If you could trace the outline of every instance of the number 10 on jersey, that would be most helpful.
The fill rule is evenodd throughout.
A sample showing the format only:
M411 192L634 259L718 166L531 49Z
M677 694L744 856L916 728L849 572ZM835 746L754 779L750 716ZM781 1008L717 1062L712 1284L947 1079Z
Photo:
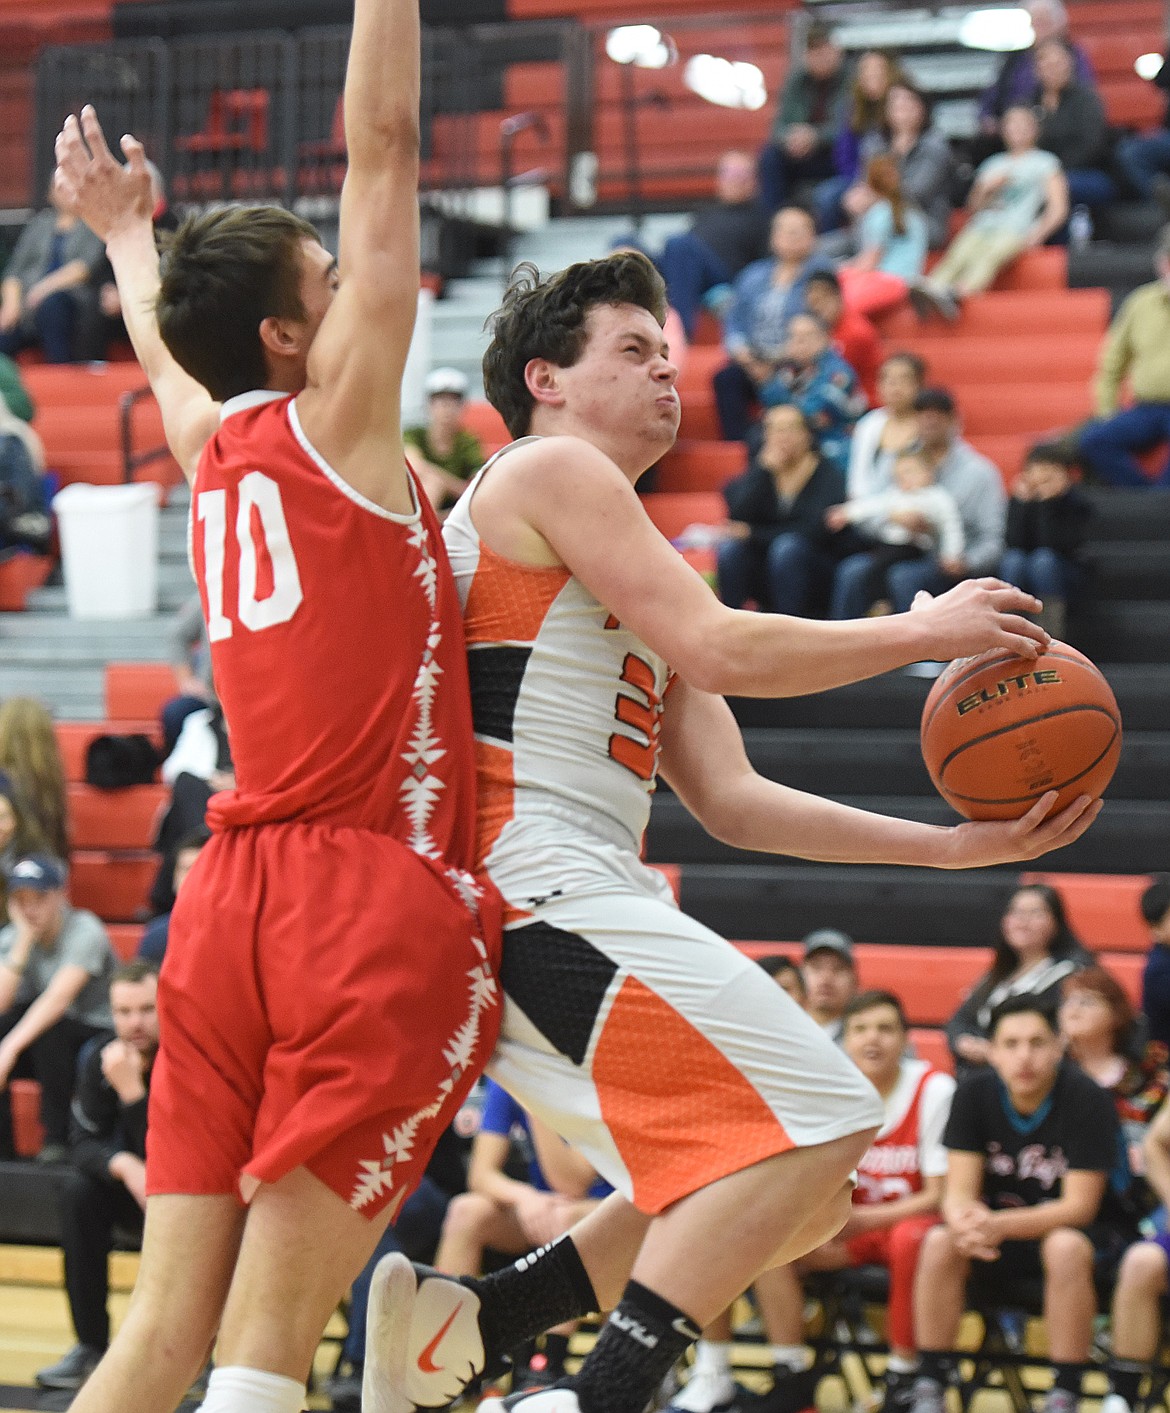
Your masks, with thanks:
M202 491L196 498L196 516L202 526L208 636L212 643L232 637L236 622L253 633L290 621L304 599L297 563L290 540L279 484L259 471L246 474L239 483L233 548L237 556L235 621L225 613L225 573L228 550L227 490ZM257 531L272 569L271 592L259 598L260 559L257 550Z

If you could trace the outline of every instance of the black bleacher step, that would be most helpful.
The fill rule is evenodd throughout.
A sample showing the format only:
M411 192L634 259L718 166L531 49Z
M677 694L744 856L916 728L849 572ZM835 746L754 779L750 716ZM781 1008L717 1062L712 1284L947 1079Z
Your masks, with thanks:
M952 873L937 870L806 864L787 868L752 863L728 865L695 865L682 869L680 902L683 910L722 935L737 940L797 941L816 927L840 927L860 942L961 945L991 945L998 934L997 922L1019 871L999 869Z
M1166 213L1157 202L1117 201L1100 208L1094 214L1096 234L1100 238L1122 244L1139 244L1148 247L1155 243L1166 222Z
M1159 602L1123 601L1098 601L1077 616L1076 645L1097 662L1161 664L1170 663L1170 604Z
M1152 280L1154 276L1151 247L1145 244L1136 246L1095 241L1083 251L1070 250L1068 264L1068 287L1073 288L1104 287L1118 290L1129 291Z
M1170 802L1110 799L1090 831L1074 844L1044 857L1044 869L1078 872L1121 873L1155 872L1165 868L1170 827ZM655 798L645 844L648 861L675 864L730 864L761 860L762 854L735 849L710 837L676 797L665 793ZM957 816L940 797L895 795L867 796L831 796L874 813L936 825L957 824ZM768 856L775 867L788 867L798 862L785 856Z
M1091 526L1091 537L1094 542L1118 540L1135 541L1162 541L1170 536L1170 489L1126 489L1089 486L1086 491L1095 508Z
M1163 601L1170 600L1170 540L1141 542L1115 541L1090 545L1086 553L1092 568L1091 595L1100 600L1114 600Z
M896 672L828 692L784 699L736 698L730 702L742 728L836 727L846 726L868 730L887 728L916 729L931 681ZM1159 663L1112 663L1107 652L1099 660L1108 664L1104 669L1119 703L1124 725L1130 730L1164 731L1170 721L1170 653Z
M934 791L921 756L917 730L850 731L845 729L796 728L788 730L754 729L745 732L745 745L754 768L766 777L798 789L826 795L934 795ZM1109 792L1113 799L1170 800L1170 730L1159 732L1125 732L1122 758Z

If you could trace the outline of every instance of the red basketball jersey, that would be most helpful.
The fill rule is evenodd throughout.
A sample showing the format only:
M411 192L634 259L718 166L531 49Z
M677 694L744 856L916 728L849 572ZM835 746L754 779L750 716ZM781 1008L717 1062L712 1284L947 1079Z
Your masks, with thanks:
M468 870L474 865L475 788L473 742L461 610L435 516L416 483L417 514L404 518L370 503L341 479L306 439L291 397L254 392L226 403L220 428L203 452L193 488L191 531L193 560L208 627L215 683L225 712L238 787L213 798L208 817L213 829L296 820L356 827L389 834L426 856Z
M921 1191L923 1184L920 1162L920 1118L923 1094L928 1081L937 1071L927 1065L916 1086L911 1102L900 1122L887 1132L880 1133L858 1164L858 1180L854 1195L854 1203L865 1205L891 1201Z

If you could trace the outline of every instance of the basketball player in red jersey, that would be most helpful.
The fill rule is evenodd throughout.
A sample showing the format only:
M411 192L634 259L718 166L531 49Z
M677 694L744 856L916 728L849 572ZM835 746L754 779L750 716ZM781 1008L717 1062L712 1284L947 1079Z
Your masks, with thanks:
M149 185L140 144L124 138L125 168L112 157L91 108L58 138L58 189L107 243L136 350L161 405L171 449L192 483L192 543L219 693L229 722L238 787L211 802L213 835L176 905L160 999L162 1044L152 1086L146 1231L134 1302L116 1341L75 1403L79 1413L170 1413L220 1337L204 1413L298 1413L321 1329L409 1190L490 1052L498 1025L498 905L474 877L474 762L460 609L435 518L403 460L398 401L419 289L417 212L419 33L418 0L357 0L345 98L349 168L342 196L339 258L334 262L308 226L282 210L230 208L190 219L176 235L160 273L151 231Z
M686 1344L766 1267L791 1262L835 1235L850 1212L851 1173L883 1122L878 1093L812 1021L753 963L677 907L660 877L640 863L639 849L658 770L710 834L734 846L825 861L969 867L1025 859L1080 837L1100 808L1086 797L1049 819L1054 793L1018 821L941 828L860 811L763 779L751 769L734 717L720 693L774 697L823 691L924 658L955 658L1002 645L1035 657L1048 635L1020 616L1038 601L996 580L970 581L906 614L854 622L821 622L728 610L651 525L633 486L674 443L681 412L663 331L663 283L644 256L621 252L541 280L530 267L511 286L485 359L485 387L517 441L484 468L444 523L444 533L464 607L479 762L480 859L504 896L506 921L501 978L508 1003L491 1076L581 1152L619 1192L558 1243L482 1281L458 1282L421 1271L414 1301L400 1301L387 1332L408 1321L405 1397L417 1407L443 1405L473 1373L540 1328L597 1309L613 1311L583 1367L561 1387L508 1397L503 1406L529 1413L641 1413Z

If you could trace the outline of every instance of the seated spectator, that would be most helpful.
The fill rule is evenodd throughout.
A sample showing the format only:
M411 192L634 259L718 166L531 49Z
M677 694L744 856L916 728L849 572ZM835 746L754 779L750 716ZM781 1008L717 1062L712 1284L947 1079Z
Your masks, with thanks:
M826 525L833 530L843 530L851 524L874 546L866 552L869 566L867 574L858 587L858 604L864 597L867 611L881 601L889 612L890 589L887 580L889 570L895 565L933 555L947 574L961 570L964 543L962 523L953 496L935 482L935 469L922 452L910 448L897 455L892 469L893 485L887 490L831 507L826 513Z
M814 1021L834 1040L839 1042L843 1032L843 1019L846 1009L859 989L852 940L847 934L831 927L815 930L804 938L801 972L806 994L806 1009Z
M931 109L925 94L904 79L891 85L887 95L885 113L885 152L897 162L904 199L926 215L930 248L941 248L948 238L955 173L954 159L946 136L932 125Z
M1152 1239L1133 1244L1122 1258L1112 1298L1112 1348L1108 1366L1109 1392L1102 1404L1102 1413L1131 1413L1148 1405L1142 1400L1143 1384L1153 1377L1160 1360L1163 1332L1163 1304L1170 1287L1170 1234L1164 1231ZM1150 1123L1143 1147L1146 1180L1162 1207L1170 1207L1170 1105L1164 1104Z
M7 774L0 770L0 928L9 921L7 910L7 871L21 857L46 851L46 843L24 814L15 784Z
M759 156L759 179L766 210L777 211L803 186L830 177L833 173L833 146L848 78L842 50L834 43L830 28L814 21L808 28L803 61L789 70L769 139Z
M955 402L944 388L925 388L915 398L918 447L933 469L936 483L951 494L959 510L965 544L961 565L946 569L935 555L894 565L887 572L888 587L894 612L908 611L918 591L943 592L961 579L994 573L1002 555L1006 498L999 470L960 437ZM836 570L830 617L857 618L864 613L864 583L869 571L868 552L846 558ZM884 489L884 483L875 479L868 493ZM879 474L884 474L885 462L874 463Z
M1071 479L1072 461L1059 446L1040 444L1029 451L1008 503L1004 553L999 566L999 577L1041 599L1044 606L1036 620L1056 639L1065 641L1067 608L1084 586L1086 575L1082 552L1093 511L1092 504Z
M1077 79L1074 55L1064 40L1055 37L1035 46L1034 62L1037 78L1036 104L1040 117L1038 147L1055 155L1064 169L1070 205L1102 206L1116 198L1116 186L1107 172L1110 156L1109 126L1103 103L1094 85Z
M1052 1013L1036 997L1018 996L1005 1001L996 1011L990 1027L990 1070L961 1083L954 1097L944 1139L949 1156L942 1223L926 1234L915 1284L915 1330L921 1361L911 1406L913 1413L943 1413L950 1366L970 1278L992 1303L1003 1304L1013 1282L1043 1280L1044 1315L1054 1383L1044 1402L1045 1413L1074 1413L1079 1403L1083 1370L1090 1353L1096 1304L1094 1282L1095 1228L1118 1147L1118 1124L1111 1097L1074 1066L1062 1063L1062 1048Z
M758 964L803 1010L806 1006L807 996L800 968L788 957L782 954L773 954L758 958Z
M910 294L921 314L936 310L952 320L958 317L958 301L987 289L1002 269L1024 251L1042 245L1064 225L1069 215L1068 186L1057 157L1038 148L1039 127L1037 117L1029 107L1013 106L1004 115L1002 126L1005 151L987 159L979 166L967 204L972 216L965 227L951 243L929 278L916 283Z
M82 1046L110 1024L109 984L116 962L105 927L93 913L72 908L67 899L67 872L64 863L49 855L30 855L17 860L7 871L9 922L0 932L0 1094L13 1077L35 1078L42 1084L42 1116L46 1134L41 1160L57 1161L65 1156L77 1058ZM0 1102L0 1158L13 1156L8 1102Z
M203 825L181 841L175 851L172 879L173 891L176 898L183 883L189 874L199 854L210 839L210 831ZM145 929L139 944L138 956L158 966L164 958L168 941L171 911L151 920Z
M19 366L6 354L0 353L0 398L11 414L26 424L31 422L35 414L35 405L21 377Z
M455 368L437 368L427 376L423 387L427 397L428 418L426 426L407 427L403 433L406 455L436 511L444 512L454 505L469 481L484 464L485 456L479 439L462 425L468 390L468 379Z
M51 716L42 703L32 698L10 697L0 705L0 768L9 776L21 801L26 826L45 841L49 852L62 859L67 858L69 850L65 772Z
M881 340L869 319L859 312L846 308L840 281L834 272L826 270L811 274L806 285L806 302L808 311L820 319L829 331L833 347L855 372L867 402L877 402L877 376L882 360Z
M110 1341L108 1261L116 1230L141 1239L146 1199L145 1161L148 1099L152 1067L158 1048L157 973L149 963L134 960L115 969L108 982L112 1032L104 1030L87 1042L79 1056L72 1106L72 1127L69 1157L73 1169L61 1193L62 1242L66 1289L77 1342L59 1360L35 1373L36 1383L45 1389L78 1390L98 1364Z
M839 267L838 274L847 307L868 317L891 311L906 300L911 283L922 277L928 248L929 235L926 217L904 197L897 163L890 155L879 155L870 160L865 173L864 191L869 201L857 224L858 253Z
M764 415L764 442L745 473L722 488L729 516L728 536L718 550L718 583L721 599L735 609L752 599L764 611L805 616L824 609L840 538L825 525L825 513L844 490L843 474L818 454L816 437L803 410L795 406L775 406Z
M171 633L171 664L176 678L177 694L164 703L160 715L164 756L169 756L175 749L185 720L193 713L215 705L217 701L212 674L210 648L201 600L194 594L176 614Z
M1141 488L1170 485L1170 461L1152 481L1133 456L1170 442L1170 226L1160 234L1154 258L1158 280L1139 287L1124 301L1112 323L1103 346L1096 389L1096 420L1080 432L1079 453L1086 467L1101 480L1112 485ZM1132 405L1119 412L1122 383L1127 383L1133 399Z
M693 340L700 311L706 304L720 309L733 298L732 283L749 264L767 257L769 245L769 214L757 192L755 169L748 154L731 150L720 157L715 170L715 200L696 211L689 230L667 240L657 263L666 283L669 305L678 312L687 341Z
M1033 102L1037 82L1036 59L1039 46L1052 39L1060 39L1068 46L1073 57L1078 82L1091 85L1095 82L1092 66L1084 50L1070 39L1068 13L1060 0L1025 0L1024 7L1030 16L1034 38L1031 47L1006 54L996 80L982 96L979 109L981 130L988 138L1000 134L1001 121L1010 107Z
M97 304L97 292L91 280L104 258L104 245L81 220L65 211L53 190L49 190L49 206L37 213L23 230L6 268L0 286L0 352L12 355L27 347L40 347L48 363L61 364L76 362L78 332Z
M1164 208L1170 209L1170 48L1163 52L1163 63L1152 81L1160 89L1169 94L1162 127L1151 131L1123 138L1116 147L1115 160L1138 196L1146 200L1156 199Z
M1151 1041L1164 1044L1170 1049L1170 875L1156 879L1143 893L1140 902L1142 917L1150 930L1151 948L1143 971L1142 990L1142 1008Z
M837 230L844 222L842 199L847 190L860 178L870 158L882 149L885 137L884 130L887 97L893 85L903 81L904 77L896 57L878 50L867 50L860 55L844 105L833 146L834 175L819 184L814 192L813 203L818 229L823 232Z
M435 1260L436 1268L450 1275L481 1275L484 1251L488 1248L505 1255L519 1256L555 1240L613 1191L580 1156L525 1112L504 1090L488 1079L479 1130L471 1149L467 1193L453 1199L449 1206ZM551 1384L561 1378L572 1327L560 1327L545 1336L542 1360L534 1367L515 1370L513 1389ZM505 1171L513 1144L521 1147L527 1180L514 1179Z
M1094 964L1094 956L1084 948L1069 928L1060 894L1047 884L1029 884L1015 889L1000 920L1000 934L996 939L994 961L988 973L972 988L946 1027L947 1039L955 1060L959 1077L986 1066L991 1056L990 1024L997 1007L1012 997L1024 996L1054 1012L1067 977Z
M814 271L827 267L827 262L813 257L816 234L811 216L801 208L785 207L773 217L770 236L771 255L746 267L735 280L735 297L725 316L724 346L731 362L715 375L714 383L725 439L738 440L747 433L759 387L771 377L784 356L790 317L804 309L807 280Z
M804 1298L800 1277L808 1272L840 1270L861 1265L879 1265L890 1269L890 1290L887 1325L891 1354L887 1368L884 1413L909 1406L916 1367L913 1318L914 1276L923 1239L939 1218L948 1156L942 1142L956 1082L924 1061L905 1057L908 1028L900 999L887 991L867 991L853 998L844 1012L841 1045L883 1097L884 1125L859 1165L851 1215L839 1236L792 1265L766 1270L754 1287L769 1340L776 1346L798 1346L802 1343ZM814 1406L816 1374L779 1370L773 1392L761 1400L758 1413L785 1413Z
M0 396L0 562L13 552L26 551L44 555L52 548L52 523L48 510L48 489L45 477L44 446L35 430L9 409L5 400Z
M918 442L919 433L919 415L915 408L915 400L923 388L926 374L926 362L915 353L897 352L885 358L879 368L875 406L858 421L852 437L847 477L847 493L850 498L860 498L874 494L892 484L892 467L896 456Z
M855 371L832 346L828 327L811 312L793 315L788 327L788 336L783 355L771 375L758 388L759 401L765 409L783 405L793 405L802 411L817 439L821 456L843 473L847 464L850 438L857 420L866 409L866 400ZM743 435L751 444L750 429L745 429Z

